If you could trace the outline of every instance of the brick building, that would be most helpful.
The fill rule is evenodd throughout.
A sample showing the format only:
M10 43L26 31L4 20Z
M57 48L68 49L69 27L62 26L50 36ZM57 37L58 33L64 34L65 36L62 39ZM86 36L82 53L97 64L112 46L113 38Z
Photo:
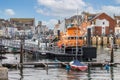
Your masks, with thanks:
M89 15L88 16L88 23L90 23L91 30L93 35L105 36L114 35L116 22L114 19L105 13L98 13L100 14L91 15L93 16Z
M114 35L115 32L116 20L110 16L105 13L92 14L87 12L82 12L82 14L77 16L77 15L71 17L67 19L65 19L65 25L66 27L65 28L71 27L69 25L73 23L76 24L77 23L82 30L83 34L86 34L87 33L87 29L88 27L91 28L91 32L92 36L97 36L95 35L102 36L107 36ZM58 28L58 25L60 30L61 30L61 29L59 25L63 24L61 23L55 26Z

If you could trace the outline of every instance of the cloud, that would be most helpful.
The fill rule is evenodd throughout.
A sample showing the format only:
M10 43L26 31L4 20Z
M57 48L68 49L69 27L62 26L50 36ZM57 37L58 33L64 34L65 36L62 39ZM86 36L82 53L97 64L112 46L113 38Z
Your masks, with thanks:
M15 12L11 9L5 9L5 11L4 11L6 15L11 16L15 15Z
M44 9L38 8L36 8L36 12L40 14L45 14L43 15L49 16L50 15L48 11Z
M120 9L119 11L120 7L120 6L102 6L101 11L105 12L112 16L115 14L116 15L120 15Z
M99 13L104 12L111 16L113 16L115 14L116 15L120 15L120 9L119 11L120 7L120 6L113 6L109 5L111 6L101 6L101 8L97 10L98 9L96 9L91 6L87 6L85 10L84 11L91 13Z
M48 20L50 21L42 21L42 22L43 25L47 25L48 28L53 29L56 23L57 25L58 21L59 20L53 19Z
M66 0L37 0L37 1L39 5L37 9L36 8L36 12L40 13L44 15L47 15L45 14L46 12L48 16L48 14L54 16L59 16L63 17L71 15L77 12L77 9L81 9L79 10L84 9L82 8L86 6L85 2L82 1L84 0L79 0L73 1L75 0L68 0L70 1ZM41 11L42 8L42 13ZM68 13L69 11L69 15Z
M83 10L83 11L91 13L95 13L99 10L95 10L92 6L87 6L85 10Z
M106 6L107 5L102 5L101 8L97 9L94 7L92 7L93 4L92 3L88 3L83 0L74 0L76 1L72 0L67 1L69 0L37 0L37 1L39 5L38 7L37 5L36 12L43 15L51 16L55 16L63 18L67 17L66 18L71 16L77 14L77 9L79 9L79 15L82 11L91 12L89 13L94 13L105 12L111 15L116 14L118 15L120 12L120 6L114 6L110 5ZM114 0L118 3L116 4L120 4L120 0Z
M78 14L82 14L80 13L84 11L91 13L97 13L104 12L111 16L113 16L115 13L115 15L119 15L120 13L120 6L104 5L105 4L101 5L98 4L98 6L100 6L98 10L98 7L94 7L92 6L95 5L97 6L97 4L88 3L86 0L86 2L83 0L74 0L76 1L72 0L67 1L69 0L37 0L38 4L35 8L36 12L43 15L50 16L55 16L57 18L62 18L60 19L65 18L67 18L77 14L77 9L79 10ZM42 21L45 23L49 26L51 26L51 29L57 22L57 20L53 19L50 20L46 22L47 21ZM120 3L120 0L116 0L117 4Z
M115 0L117 4L120 4L120 0Z

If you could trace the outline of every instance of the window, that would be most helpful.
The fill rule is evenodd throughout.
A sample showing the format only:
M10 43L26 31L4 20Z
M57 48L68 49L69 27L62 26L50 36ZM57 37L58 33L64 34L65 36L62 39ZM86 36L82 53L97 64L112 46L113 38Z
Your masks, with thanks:
M71 37L71 39L74 39L74 37Z
M72 37L68 37L68 40L72 39L70 38Z
M103 26L105 23L106 22L103 22Z
M82 39L82 37L79 37L79 39Z

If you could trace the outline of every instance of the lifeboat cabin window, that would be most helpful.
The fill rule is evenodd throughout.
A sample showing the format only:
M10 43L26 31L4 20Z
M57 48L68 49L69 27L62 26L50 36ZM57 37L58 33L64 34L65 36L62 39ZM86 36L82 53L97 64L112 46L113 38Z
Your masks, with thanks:
M68 40L72 39L70 38L72 37L68 37Z
M78 39L82 39L82 37L77 37L79 38L75 37L67 37L69 38L65 38L69 40Z
M79 39L82 39L82 37L79 37Z
M71 37L71 39L74 39L74 37Z

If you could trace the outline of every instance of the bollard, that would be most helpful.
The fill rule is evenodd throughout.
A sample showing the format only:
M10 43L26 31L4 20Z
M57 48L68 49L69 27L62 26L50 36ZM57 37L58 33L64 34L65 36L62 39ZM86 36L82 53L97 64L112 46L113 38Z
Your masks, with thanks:
M69 73L70 69L70 65L68 63L66 66L67 73Z
M0 67L0 80L8 80L8 69L5 67Z
M108 73L110 68L109 64L105 64L105 71L106 69Z

